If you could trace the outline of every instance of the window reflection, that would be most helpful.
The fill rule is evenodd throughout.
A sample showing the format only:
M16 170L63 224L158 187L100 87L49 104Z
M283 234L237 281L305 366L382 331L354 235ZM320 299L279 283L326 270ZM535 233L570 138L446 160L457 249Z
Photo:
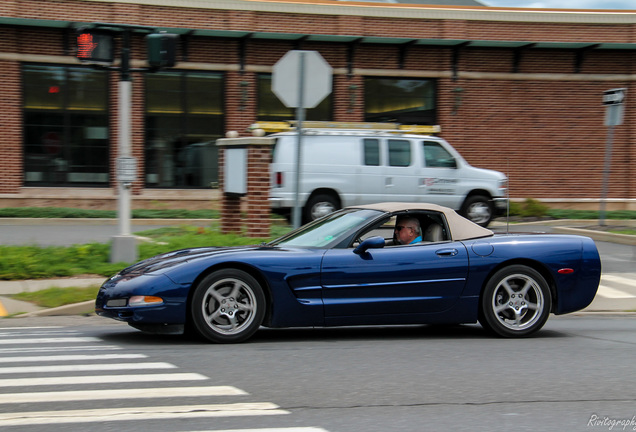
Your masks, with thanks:
M435 84L434 80L420 79L365 78L365 121L376 122L394 122L405 124L433 125L436 121L435 112Z
M146 75L146 145L145 150L146 172L146 186L151 187L207 188L218 181L218 153L215 140L223 135L223 75L219 73L196 73L171 71Z
M271 90L271 86L272 78L271 74L260 74L257 76L258 86L258 110L257 117L258 121L287 121L296 119L296 109L286 107ZM330 94L318 104L315 108L307 109L305 115L306 120L319 121L328 121L332 120L331 106L332 104L332 95Z
M108 119L108 74L103 71L77 67L25 64L22 70L24 89L23 102L24 124L24 151L25 185L59 186L68 185L107 185L109 180L109 157L110 153Z

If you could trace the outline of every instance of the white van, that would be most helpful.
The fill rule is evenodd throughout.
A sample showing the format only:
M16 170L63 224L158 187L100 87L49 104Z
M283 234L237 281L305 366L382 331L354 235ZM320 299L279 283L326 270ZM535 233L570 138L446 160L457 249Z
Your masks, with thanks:
M418 135L397 130L325 129L303 129L299 194L304 222L316 219L340 208L348 206L390 201L411 202L426 202L451 207L467 218L485 227L495 215L504 213L506 206L507 177L501 172L471 167L455 149L444 140L436 136ZM288 213L295 203L297 132L291 131L269 135L276 138L271 168L272 180L270 199L272 210L278 213Z

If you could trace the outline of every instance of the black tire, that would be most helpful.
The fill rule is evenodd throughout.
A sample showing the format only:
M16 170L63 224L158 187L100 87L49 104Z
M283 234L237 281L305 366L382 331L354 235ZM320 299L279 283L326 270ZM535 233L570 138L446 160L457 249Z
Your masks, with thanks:
M546 281L540 273L529 267L522 265L512 265L496 272L486 284L480 303L480 322L483 327L502 337L526 337L540 330L546 322L551 311L552 301L550 289Z
M338 210L340 206L338 199L330 194L316 194L308 200L304 208L304 222L310 222Z
M492 201L487 197L483 195L474 195L466 199L460 211L461 215L475 223L483 227L487 227L493 218L494 212Z
M218 270L204 278L196 288L191 305L192 322L198 334L209 341L219 343L238 343L246 340L257 331L263 320L265 313L266 303L264 293L262 288L255 278L243 271L235 269Z

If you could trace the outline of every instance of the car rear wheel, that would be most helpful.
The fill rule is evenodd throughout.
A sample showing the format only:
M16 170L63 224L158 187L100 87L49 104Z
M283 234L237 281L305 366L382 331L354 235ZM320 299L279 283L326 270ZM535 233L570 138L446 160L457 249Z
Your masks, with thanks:
M227 269L214 272L202 280L197 287L192 299L192 321L197 333L209 341L220 343L234 343L241 342L249 338L257 331L263 320L265 313L265 298L262 288L256 280L246 272L235 269Z
M305 222L310 222L329 214L339 209L339 204L337 199L332 195L323 193L312 196L308 201L305 208Z
M486 227L488 226L493 217L494 210L491 201L488 197L481 195L477 195L467 198L460 211L460 212L464 217L481 226Z
M503 337L523 337L531 335L541 329L547 320L551 309L552 302L549 286L541 274L532 268L522 265L513 265L502 269L495 273L487 283L481 300L480 321L483 327Z

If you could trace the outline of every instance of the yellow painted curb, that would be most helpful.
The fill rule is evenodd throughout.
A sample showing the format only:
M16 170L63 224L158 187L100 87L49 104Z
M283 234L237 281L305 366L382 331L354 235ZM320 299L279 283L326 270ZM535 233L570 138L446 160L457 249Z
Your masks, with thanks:
M5 308L2 303L1 301L0 304L0 317L8 316L8 314Z

